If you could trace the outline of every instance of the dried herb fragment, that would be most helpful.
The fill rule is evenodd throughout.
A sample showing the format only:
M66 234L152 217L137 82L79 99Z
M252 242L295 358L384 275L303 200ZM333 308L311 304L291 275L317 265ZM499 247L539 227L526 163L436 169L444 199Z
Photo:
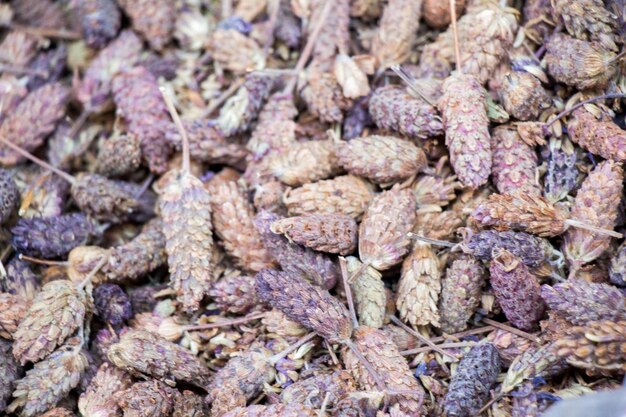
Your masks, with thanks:
M291 241L318 251L346 255L352 253L356 249L357 243L357 225L354 219L348 216L339 214L315 214L281 219L274 221L270 227L272 232L284 235Z
M76 9L84 39L89 46L93 48L103 48L112 39L116 37L121 25L121 14L114 0L83 0L76 3Z
M556 355L554 344L548 344L538 347L534 346L529 348L512 361L502 384L501 391L505 393L509 392L525 380L530 380L536 377L546 377L558 374L567 368L567 364L560 357Z
M165 417L170 416L173 411L175 397L178 393L173 389L160 381L148 380L149 381L135 383L130 388L116 393L115 398L119 407L126 416Z
M519 120L525 121L537 119L541 111L546 109L551 105L552 101L547 91L543 88L539 79L529 72L515 69L506 75L498 92L500 99L505 110L514 117Z
M234 270L226 273L217 283L215 283L209 292L209 295L213 300L221 311L236 314L244 314L257 306L258 302L255 286L255 280L254 276L246 275Z
M131 378L127 373L120 369L115 367L106 361L99 368L95 376L85 391L80 396L78 403L78 408L82 415L89 416L113 417L119 415L120 410L115 400L114 395L118 392L125 390L131 386Z
M12 215L19 201L19 192L17 187L10 172L4 169L0 171L0 224L4 224Z
M437 29L441 29L446 27L451 23L450 2L435 0L424 0L423 13L425 22L431 27ZM460 16L466 3L465 0L455 0L455 5L456 15Z
M614 51L618 49L616 43L620 40L616 35L617 22L616 17L610 10L604 2L597 0L584 0L571 5L567 1L561 0L554 0L552 3L552 14L555 21L563 23L568 33L577 38L577 39L597 41L606 49Z
M626 286L626 245L622 244L618 249L617 253L611 260L609 272L609 276L610 282L615 285L622 286Z
M493 158L492 167L492 175L493 181L496 187L501 194L509 194L517 192L535 195L541 195L541 190L536 180L537 176L538 163L537 156L534 150L523 141L515 129L509 126L500 126L493 130L492 139Z
M140 145L141 141L139 137L131 133L126 134L116 131L109 139L100 140L98 148L98 154L97 173L109 177L118 177L134 173L140 167L142 154Z
M568 121L567 127L570 139L583 148L606 159L608 159L618 162L626 161L626 145L624 145L625 136L624 131L612 121L610 117L603 115L598 118L584 108L580 108L573 111Z
M27 314L29 307L28 302L17 295L6 293L0 293L0 337L10 340L12 339L19 325Z
M270 157L269 162L270 172L279 180L285 184L292 186L297 186L331 177L340 172L340 167L333 142L329 140L311 141L297 143L286 149L284 153L274 155Z
M315 417L318 412L305 406L297 404L289 405L277 404L275 405L252 405L248 407L238 407L223 415L222 417Z
M143 36L153 49L157 51L161 51L171 39L175 21L175 5L171 1L165 0L118 0L119 5L130 18L132 23L133 28Z
M575 186L579 173L576 164L578 160L578 155L572 144L568 141L558 142L554 140L550 140L549 147L550 154L547 160L547 171L544 177L544 195L550 202L555 203L564 199ZM590 129L589 125L586 129Z
M357 276L355 276L351 284L351 288L359 324L375 328L380 328L384 325L387 303L387 297L385 289L385 285L379 272L370 266L368 266ZM348 274L351 276L361 269L362 264L356 257L350 256L346 258Z
M217 120L217 124L225 136L231 136L247 130L254 119L262 108L263 104L267 98L274 83L273 77L263 76L249 75L236 94L225 103L220 110L220 115Z
M4 412L8 404L16 382L21 376L22 372L21 368L11 353L11 342L0 339L0 412Z
M106 283L96 287L93 293L95 314L108 323L115 327L119 326L132 317L132 307L128 296L121 287L115 284L110 284Z
M135 184L111 180L97 174L83 173L78 173L71 186L71 194L76 204L86 215L91 216L97 220L106 221L113 223L119 223L128 219L133 213L138 212L141 208L141 202L135 198L134 194L136 191Z
M31 267L30 262L24 261L17 256L12 258L10 262L6 266L6 270L7 274L2 283L2 287L4 291L17 296L26 301L32 301L40 289L40 278Z
M313 409L319 409L324 401L327 394L330 394L326 406L331 407L343 397L356 389L355 382L349 373L344 370L338 370L331 373L321 373L305 379L301 379L283 390L280 395L281 402L286 405L294 404L300 404Z
M391 0L384 8L375 37L372 42L371 53L377 60L379 67L383 68L387 68L395 64L400 64L408 58L416 38L416 34L421 16L422 12L422 1L404 0Z

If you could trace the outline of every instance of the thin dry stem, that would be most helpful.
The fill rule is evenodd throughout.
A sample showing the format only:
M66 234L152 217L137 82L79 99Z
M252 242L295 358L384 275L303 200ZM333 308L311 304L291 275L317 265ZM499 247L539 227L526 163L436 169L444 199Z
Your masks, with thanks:
M36 157L35 156L4 138L0 138L0 142L9 147L16 152L40 166L53 172L71 184L75 184L75 178L71 175Z
M347 268L346 261L344 257L339 257L339 261L344 289L348 303L351 319L352 317L353 325L356 329L359 325L355 309L349 281Z
M428 238L411 232L410 231L407 235L409 238L421 241L438 246L453 248L457 246L457 244L450 242L442 240Z
M269 22L267 30L267 37L264 44L263 49L263 56L267 57L270 48L273 43L274 39L274 33L280 9L280 0L270 0L267 7L271 10Z
M450 6L451 22L453 31L454 41L454 45L456 61L456 66L458 73L462 73L460 54L458 34L457 25L456 7L455 0L449 0Z
M198 325L191 325L183 326L183 331L191 331L204 330L240 324L248 322L254 320L259 319L264 317L266 313L257 313L251 314L247 316L235 319L230 320L226 320L213 323L202 324Z
M574 111L575 110L587 104L592 103L596 101L607 99L622 98L626 98L626 93L615 93L611 94L605 94L587 99L583 101L578 103L570 108L563 111L557 115L549 122L545 125L544 130L548 128L558 120Z
M69 265L69 262L65 261L55 261L40 259L21 254L19 254L19 259L24 260L38 264L50 266L65 266Z
M598 228L574 219L566 219L565 223L573 227L586 230L600 234L609 236L617 238L622 238L623 236L622 234L617 232L606 229Z
M357 358L363 365L372 377L378 389L384 392L388 392L385 383L372 365L359 350L357 346L350 340L347 340L343 342L354 354Z
M109 258L109 253L106 253L101 259L87 275L83 280L77 287L82 290L88 284L89 284L96 274L107 262Z
M438 349L434 349L430 346L426 346L418 348L408 350L400 352L401 355L406 356L417 354L434 350L438 351L446 348L450 348L469 347L473 346L477 344L477 342L466 341L468 342L457 342L445 343L438 345L434 345ZM448 356L454 356L448 353L444 353ZM455 357L455 359L459 359Z
M391 321L416 338L428 346L429 350L431 349L443 355L451 357L455 362L458 361L458 356L448 353L435 344L429 339L425 337L418 332L408 326L395 316L389 316Z
M486 318L480 319L485 323L499 329L504 330L522 337L527 339L537 344L541 344L538 338L528 333L508 325Z
M282 359L297 349L317 336L317 333L311 332L298 340L297 342L291 345L285 349L270 357L268 361L273 364L275 364Z
M62 39L63 40L69 40L73 41L82 39L82 35L80 33L61 29L55 29L35 27L31 27L18 24L12 23L8 25L11 29L22 31L35 36L41 37Z
M84 125L91 113L92 112L86 109L83 109L81 113L72 126L70 130L67 135L70 139L74 139L80 130Z
M184 174L190 174L190 159L189 140L185 129L173 102L168 95L163 87L160 87L160 91L163 97L164 101L173 120L181 136L182 140L182 170Z
M202 112L201 118L208 117L216 110L237 91L245 82L245 78L242 77L231 84L227 90L222 93L219 97L212 101L210 105Z
M408 87L418 95L425 101L432 106L435 107L435 103L429 98L417 87L412 79L409 74L407 74L401 66L396 64L390 67L392 71L406 83Z
M0 64L0 72L4 72L9 73L16 75L30 75L43 77L48 78L48 72L46 71L25 67L18 66L14 66L9 64Z

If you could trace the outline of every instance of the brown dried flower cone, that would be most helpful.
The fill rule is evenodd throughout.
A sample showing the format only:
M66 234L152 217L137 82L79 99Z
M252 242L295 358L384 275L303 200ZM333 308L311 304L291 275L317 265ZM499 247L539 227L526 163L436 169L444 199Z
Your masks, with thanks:
M286 190L283 196L283 201L290 215L325 214L344 214L356 219L360 218L373 196L372 185L357 176L347 175L303 185L297 188Z
M371 74L374 70L373 65L375 65L372 58L369 63L372 67L370 68L363 68L363 61L360 66L356 57L353 58L343 53L339 53L335 58L333 72L340 87L341 85L343 96L348 99L357 99L369 95L371 90L366 71Z
M4 412L5 409L11 397L11 395L14 389L15 383L22 375L22 370L21 368L11 353L11 342L6 340L0 339L0 412Z
M109 177L117 177L131 174L137 170L141 163L141 157L140 138L132 133L124 134L118 131L113 134L110 138L99 141L98 152L97 173Z
M75 417L76 415L71 411L66 408L62 407L58 407L51 409L45 413L40 415L40 417Z
M583 148L596 155L618 162L626 161L626 135L622 129L612 121L610 117L604 115L599 118L597 118L583 107L573 111L568 120L567 129L571 140Z
M227 100L220 110L220 115L216 122L222 132L225 136L229 136L246 131L261 109L264 102L267 98L274 83L273 77L257 76L253 74L247 76L242 87L240 87L236 94Z
M207 184L211 200L212 220L215 233L220 239L227 254L231 256L237 266L247 271L257 272L265 268L273 266L273 261L263 244L260 236L253 222L254 210L244 189L233 181L219 181L215 179Z
M570 35L582 40L590 40L599 42L605 49L612 50L617 50L618 48L616 44L619 40L616 32L617 24L616 16L611 11L609 7L602 0L583 0L572 3L565 0L552 0L552 14L556 22L562 22Z
M432 239L445 240L453 239L456 234L457 230L465 224L465 215L454 211L447 210L442 212L431 212L419 213L414 229L415 232L421 232L425 236Z
M321 28L314 45L312 55L313 57L311 67L318 67L323 71L330 70L335 57L338 53L346 53L350 48L350 34L349 29L350 21L349 16L351 0L337 0L329 5L330 9L325 17L325 8L326 2L322 0L312 0L310 3L310 15L308 24L306 30L308 36L312 36L318 24L320 24L320 19L324 18Z
M335 254L346 255L352 253L356 249L357 243L357 225L355 220L348 216L340 214L315 214L286 218L277 220L272 223L271 228L272 232L284 235L291 241L318 251L326 252Z
M382 0L354 0L350 2L350 17L358 17L365 20L374 19L379 17L382 11Z
M417 31L422 12L422 1L406 0L391 0L385 7L379 22L379 26L375 36L372 42L371 53L377 60L379 68L387 68L395 64L401 64L407 59L417 38Z
M350 277L358 271L360 271L359 275L354 277L351 283L351 288L359 324L375 328L380 328L384 325L387 303L387 299L384 282L382 280L382 274L370 266L368 266L363 270L361 270L363 264L356 257L350 256L346 258L347 271Z
M78 408L82 415L87 416L112 417L119 416L120 410L114 397L117 392L122 391L130 387L132 383L131 377L124 371L115 367L106 361L99 368L96 374L85 391L80 396L78 403Z
M620 164L609 161L604 161L598 165L589 174L578 191L570 214L571 218L599 228L612 230L616 226L623 188L624 174ZM571 270L576 270L581 266L596 259L608 249L611 242L611 237L580 229L574 228L568 230L565 234L562 248Z
M184 390L181 395L176 395L172 417L209 417L209 413L204 398L189 390Z
M87 359L81 351L82 343L78 338L74 338L43 361L36 363L32 369L26 372L26 376L16 382L16 388L13 394L14 399L7 409L11 413L19 409L20 417L36 417L54 406L78 385L81 375L89 365Z
M297 186L327 178L339 173L340 167L335 152L335 148L333 142L329 140L322 141L311 141L295 144L288 148L284 153L271 156L270 169L272 173L277 179L286 184L292 186Z
M467 328L467 322L471 317L479 306L481 298L481 289L485 282L485 269L480 262L468 256L466 256L454 261L451 266L447 269L445 278L442 281L442 286L439 304L439 311L441 318L441 327L444 332L450 334L463 331Z
M142 35L154 50L161 51L171 39L175 21L175 6L170 0L120 0L119 5L130 18L134 29Z
M438 29L446 28L451 23L450 2L448 1L434 0L424 0L423 11L425 22L431 27ZM456 15L460 17L466 2L465 0L455 0L455 5Z
M525 71L512 71L504 77L501 88L498 91L501 102L506 111L518 120L526 121L536 119L540 112L550 106L552 102L550 97L544 88L543 88L539 79L530 73Z
M213 247L211 212L211 198L200 180L187 172L174 170L168 173L159 200L159 204L163 225L163 231L166 241L166 249L172 285L185 309L189 311L197 310L201 301L208 292L214 279L211 258Z
M541 189L537 182L537 175L538 163L537 156L534 150L523 141L521 139L515 128L508 126L500 126L493 130L492 139L492 147L493 151L492 160L492 175L493 181L496 187L501 194L511 194L517 191L527 194L536 195L541 195Z
M287 405L292 404L301 404L316 409L320 409L327 394L329 395L328 399L327 406L331 407L347 394L356 390L356 383L348 372L344 370L338 370L331 373L320 373L309 378L299 380L286 388L281 392L280 397L282 403Z
M251 151L254 156L261 156L273 151L281 151L287 148L296 142L296 133L297 125L293 119L298 115L298 111L294 103L293 95L282 92L277 92L270 96L258 115L257 125L254 129L250 138L246 145L247 149Z
M415 199L410 189L405 189L395 186L395 187L376 196L371 202L360 225L359 234L359 251L360 259L380 271L387 269L399 263L409 250L410 242L406 234L412 230L416 218L415 205Z
M450 161L459 180L463 185L474 188L486 183L491 172L492 158L491 140L488 129L489 125L486 103L486 92L475 78L469 75L455 74L446 79L443 87L444 93L438 104L442 117L446 137L446 141L450 154Z
M353 329L347 310L344 305L322 288L310 284L298 275L289 274L275 270L268 269L260 271L256 276L256 287L259 298L269 305L280 310L291 319L314 331L331 342L341 342L349 340Z
M456 176L447 174L441 175L424 175L419 177L416 181L413 187L419 212L425 212L438 211L443 207L447 206L450 202L456 198L456 189L460 188L460 184L456 181Z
M372 136L357 138L347 142L340 142L336 148L336 152L340 165L352 175L364 177L377 183L388 184L408 178L426 166L427 162L424 152L410 141L390 136Z
M497 329L487 335L487 340L497 348L502 364L506 367L510 366L513 360L520 355L533 346L532 342L528 339L501 329Z
M14 335L13 355L23 364L30 361L36 362L48 356L83 324L87 310L85 293L70 280L56 280L44 285L33 301L23 321L21 321Z
M0 337L5 339L12 340L20 322L24 319L29 309L29 300L26 300L17 295L6 293L0 293Z
M223 415L222 417L315 417L318 415L318 411L299 404L286 405L280 404L273 405L253 405L246 407L239 407Z
M343 112L352 107L352 100L346 98L343 94L342 89L334 75L323 70L313 68L308 70L306 78L307 82L306 86L301 92L301 96L307 104L309 111L323 122L330 123L339 123L343 121Z
M145 330L129 330L121 336L119 342L111 345L108 351L108 358L113 364L137 377L152 377L163 381L170 385L175 385L176 382L186 382L202 388L206 387L210 378L210 374L208 368L188 350Z
M504 393L508 393L525 380L530 380L539 376L548 376L557 374L567 368L567 364L556 354L555 346L552 344L547 344L542 346L533 346L515 358L509 367L505 377L502 383L501 390Z
M439 294L441 289L441 272L439 266L439 261L430 244L416 240L412 253L403 261L401 277L398 286L396 303L400 318L410 323L413 327L431 325L440 327L440 317L438 307Z
M159 381L153 380L139 382L134 384L129 388L115 393L114 397L124 416L166 417L170 416L174 408L175 397L180 394L176 390Z
M298 323L288 318L281 310L274 309L272 311L266 312L262 320L263 325L265 325L268 332L285 338L294 337L302 337L307 333L307 329Z
M254 40L234 29L217 29L212 34L207 46L207 49L211 54L215 62L225 69L235 73L242 74L248 71L262 69L265 65L265 59L262 50Z
M254 276L246 275L234 270L227 271L224 275L218 282L214 284L209 293L210 296L221 311L236 314L242 314L246 313L258 305L258 298L256 293Z
M584 369L591 375L601 375L624 374L626 370L626 321L610 321L589 322L585 327L573 327L567 331L567 335L555 342L556 354L573 366Z
M395 344L380 330L362 326L354 331L354 345L374 368L386 385L387 389L394 390L409 390L416 393L391 396L390 404L397 404L404 413L411 415L421 415L423 390L413 375L405 358L401 356ZM365 367L357 358L352 351L346 350L343 355L345 367L349 370L362 389L368 390L377 389L376 383Z

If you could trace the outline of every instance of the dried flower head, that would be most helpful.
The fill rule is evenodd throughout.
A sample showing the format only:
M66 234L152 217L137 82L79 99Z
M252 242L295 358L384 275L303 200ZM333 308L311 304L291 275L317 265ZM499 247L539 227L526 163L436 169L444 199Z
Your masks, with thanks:
M76 3L76 11L79 19L83 37L88 45L93 48L103 48L112 39L116 36L121 24L121 14L114 0L87 0Z
M284 405L282 404L277 404L273 405L253 405L246 407L237 407L222 416L223 417L314 417L317 415L317 411L299 404Z
M231 136L235 134L240 133L248 129L250 125L261 109L265 101L268 97L274 82L273 77L265 76L248 75L243 85L234 96L227 100L220 110L220 115L217 120L217 124L223 133L227 136Z
M513 70L504 77L501 87L498 91L498 94L505 110L510 114L517 119L525 121L536 119L542 110L546 109L551 105L552 101L548 93L543 87L539 79L529 72L522 70Z
M114 327L118 327L132 317L132 309L129 297L119 285L106 283L96 287L93 293L95 313L100 318Z
M22 259L18 256L14 256L6 266L6 276L2 282L2 287L5 291L18 297L26 301L32 301L40 289L40 278L31 267L31 263Z
M117 392L122 391L130 387L132 382L130 376L124 371L105 361L99 368L96 374L85 391L80 396L78 403L78 409L83 415L109 417L113 417L119 415L120 410L114 397Z
M99 141L96 172L100 174L109 177L118 177L134 173L139 167L141 163L141 141L139 137L131 133L122 133L116 130L110 138L104 138Z
M558 374L567 368L567 364L557 355L553 344L549 343L541 346L532 346L515 358L509 367L506 375L502 384L501 391L505 393L509 392L525 380L531 380L536 377L545 377Z
M496 187L501 194L509 194L517 192L535 195L541 195L541 190L537 182L537 175L538 163L537 156L533 148L527 145L520 137L515 128L508 126L500 126L493 130L492 139L493 158L492 167L492 175L493 181Z
M532 342L528 339L518 335L514 334L502 329L497 329L487 335L487 340L497 348L502 365L506 367L509 367L514 359L518 357L532 346Z
M355 382L349 373L344 370L338 370L331 373L327 372L321 373L298 381L284 389L280 395L281 402L286 405L293 404L300 404L315 409L321 408L328 393L327 407L331 407L348 393L356 390Z
M284 153L272 155L269 161L270 171L277 179L286 184L292 186L297 186L331 177L340 172L340 167L333 142L329 140L311 141L297 143L286 149Z
M416 39L416 35L422 12L422 2L409 0L391 0L384 8L382 15L379 22L379 26L372 42L371 53L377 59L379 67L387 68L395 64L401 64L408 58Z
M14 390L15 382L22 376L22 371L19 365L11 353L11 342L1 339L0 340L0 412L4 412Z
M381 273L370 266L361 271L362 265L358 258L350 256L346 258L347 271L350 277L361 270L360 274L352 279L351 286L352 294L354 298L356 313L360 324L374 328L380 328L384 325L387 303L387 297L384 284Z
M625 136L624 131L607 116L603 114L598 118L584 108L580 108L573 111L568 121L567 127L570 139L575 143L594 154L618 162L626 161L626 147L624 143Z
M175 396L179 393L162 382L155 380L147 380L149 381L135 383L128 389L115 393L115 399L124 416L169 417L173 411Z
M568 33L577 38L577 39L597 41L606 49L614 51L618 49L616 43L620 41L616 35L617 22L616 15L611 12L609 8L604 2L597 0L584 0L571 4L564 0L552 0L552 15L556 22L563 23Z
M6 293L0 293L0 337L6 339L11 340L17 329L19 324L24 320L29 308L29 301L24 299L17 295Z
M262 50L254 40L234 29L217 29L211 36L207 46L208 51L210 51L215 62L227 70L237 73L244 73L248 71L262 69L265 64L265 60Z
M308 70L306 79L307 83L306 87L301 92L301 96L307 104L309 111L323 122L330 123L339 123L343 121L344 116L343 112L351 108L352 104L352 100L346 98L343 94L342 89L334 74L314 68ZM341 0L345 3L348 1Z
M451 10L449 1L429 0L424 0L423 11L425 22L430 26L436 29L442 29L447 27L451 21ZM456 15L460 16L465 6L466 0L455 0L455 7Z
M319 251L343 255L347 255L351 253L356 249L357 243L357 225L355 220L347 215L337 214L313 214L311 215L300 216L281 219L274 221L270 227L272 232L284 235L291 241L309 248Z
M118 0L119 5L130 18L132 23L133 28L143 36L153 49L160 51L168 44L172 36L175 20L175 5L171 1L165 0Z
M547 159L547 170L543 180L544 184L544 195L550 202L555 203L565 198L576 185L579 172L576 165L578 160L578 154L569 140L558 141L550 139L549 148L550 153ZM592 128L587 125L586 129ZM575 133L570 130L570 134Z

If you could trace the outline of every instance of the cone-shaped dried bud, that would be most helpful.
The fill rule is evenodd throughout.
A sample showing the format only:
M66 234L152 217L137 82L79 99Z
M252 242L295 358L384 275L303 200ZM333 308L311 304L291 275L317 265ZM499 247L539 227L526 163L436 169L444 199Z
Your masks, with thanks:
M350 21L350 0L338 0L333 2L315 42L313 52L313 63L309 66L319 68L324 72L330 70L337 52L349 51L350 47L350 33L349 29ZM315 27L324 12L325 1L315 0L310 3L310 15L308 19L308 24L306 28L308 36L311 36Z
M109 177L118 177L134 173L139 167L141 163L141 141L139 137L131 133L124 134L116 131L110 138L101 140L98 147L97 166L96 171L100 174Z
M348 372L344 370L338 370L331 373L322 373L309 378L301 379L284 389L280 395L281 403L286 404L301 404L314 409L320 409L327 394L329 395L326 405L331 407L347 394L356 390L356 383Z
M246 275L242 274L237 271L232 270L224 275L217 283L216 282L208 293L220 310L226 313L241 314L245 314L255 307L258 303L255 286L255 280L254 276Z
M6 339L13 339L13 336L19 325L27 314L29 306L28 302L17 295L6 293L0 293L0 337Z
M373 136L357 138L347 142L340 142L336 149L337 156L342 167L352 175L364 177L378 183L388 184L405 179L413 175L426 166L427 162L424 152L410 141L390 136Z
M356 58L350 57L343 53L336 55L333 72L339 85L341 86L344 97L351 99L355 99L366 96L371 92L368 78L361 65L357 64ZM373 72L373 59L371 63L372 67L371 70L367 69L368 72Z
M518 193L513 196L509 195L491 194L487 201L483 202L475 209L470 218L474 222L483 227L492 226L499 230L514 230L523 231L543 237L557 236L565 232L567 228L566 219L566 213L561 209L554 206L542 197Z
M11 352L11 343L8 341L0 339L0 412L3 412L7 406L14 388L15 381L19 379L22 374L22 370L14 358Z
M513 396L511 407L511 417L538 417L540 414L538 403L537 395L534 390L534 386L530 383L527 383L517 391Z
M175 396L174 401L174 409L172 417L209 417L209 413L207 409L207 405L202 397L189 390L185 390L180 394Z
M261 109L263 104L267 98L274 83L274 78L270 76L256 75L252 74L247 76L243 85L234 96L227 100L220 110L220 114L217 123L223 133L227 136L231 136L246 131Z
M626 286L626 244L622 243L619 248L616 255L612 258L609 271L609 276L610 282L614 284L622 287Z
M208 183L208 189L211 198L212 218L215 233L221 241L226 253L233 258L235 265L247 271L257 272L265 268L271 267L273 263L270 255L263 245L260 235L253 223L254 210L248 199L246 191L235 181L225 181L214 179Z
M301 91L301 96L308 106L308 111L319 118L322 122L331 123L341 123L344 117L343 112L351 108L352 104L352 100L347 99L343 94L342 89L334 75L325 71L321 71L317 69L311 69L307 74L307 86Z
M447 416L462 417L474 417L483 406L488 397L490 388L493 386L500 371L500 361L496 347L490 343L482 343L473 347L469 352L464 355L451 379L445 399L444 406Z
M293 95L282 92L276 92L270 96L258 115L257 125L253 131L250 139L246 145L247 149L251 151L256 158L265 155L269 152L275 150L281 151L295 143L297 125L293 120L299 112L295 106Z
M188 173L177 170L168 172L160 197L160 207L171 281L173 286L186 310L193 311L197 310L202 299L208 292L214 278L212 271L211 254L213 250L213 245L211 215L211 198L200 180Z
M156 78L144 67L137 67L120 73L113 78L112 89L117 113L126 123L128 127L128 132L139 137L141 141L141 149L144 160L148 165L151 171L157 174L163 174L167 168L167 163L171 150L170 144L165 137L166 132L172 127L168 111L160 91Z
M336 254L345 255L352 253L356 249L357 241L357 225L355 220L347 215L337 214L314 214L310 215L300 216L281 219L274 221L271 226L271 230L275 233L281 234L288 238L290 241L318 251Z
M66 23L63 9L63 5L57 3L52 1L26 0L11 1L11 8L15 16L15 20L19 22L26 23L33 26L37 26L45 28L60 28L65 27Z
M117 392L122 391L130 387L132 382L129 374L105 361L101 366L85 391L80 396L78 403L78 409L84 416L103 417L118 417L121 413L114 396Z
M455 211L448 210L441 212L431 212L419 213L415 226L413 230L420 233L425 236L432 239L447 240L453 239L456 235L457 230L465 224L465 216L462 214Z
M282 217L275 214L263 211L256 215L254 222L256 227L260 234L265 247L273 258L277 260L283 270L301 276L308 281L328 289L332 288L335 284L340 276L338 265L328 255L314 251L291 242L286 238L271 231L271 224Z
M257 70L263 68L265 64L265 59L262 50L254 40L234 29L218 29L212 33L207 49L216 63L226 69L235 73L242 74L248 71Z
M310 284L298 275L268 269L260 272L256 275L256 287L259 298L264 302L280 310L291 319L314 331L332 343L349 340L353 329L345 306L324 289Z
M18 203L19 199L19 192L17 187L10 172L6 170L0 170L0 224L4 223L10 218Z
M352 0L350 3L350 17L357 17L364 20L369 20L374 19L379 17L382 11L382 0Z
M624 174L620 165L611 161L604 161L595 167L589 174L578 191L570 215L574 219L599 228L612 230L616 225L623 188ZM607 250L611 242L611 237L576 228L571 228L564 234L563 251L571 269L575 269L596 259Z
M530 73L525 71L515 71L515 70L505 75L498 93L502 105L507 112L517 119L525 121L537 118L541 111L546 109L551 105L552 101L545 89L543 88L539 79Z
M427 175L423 175L418 178L414 186L414 192L418 209L423 212L434 211L438 211L443 207L447 206L450 202L456 198L455 190L460 186L454 175L445 175L441 176Z
M37 38L30 34L20 30L13 30L8 32L0 45L0 60L14 66L25 66L33 59L37 52Z
M435 109L421 99L416 98L406 92L406 90L397 86L391 85L377 88L369 99L369 112L374 122L381 128L396 131L412 138L425 139L429 137L439 136L443 131L442 123Z
M96 219L113 223L119 223L128 219L130 215L140 210L140 203L128 189L135 184L110 180L105 177L96 174L84 173L78 173L71 189L71 194L78 207L86 214Z
M11 413L19 409L20 417L32 417L39 416L45 411L53 407L62 399L68 395L70 391L78 385L82 374L88 366L87 358L81 351L82 342L76 338L69 340L67 345L60 348L44 360L35 364L33 368L27 372L25 377L17 381L15 390L13 394L14 399L7 409Z
M381 18L379 22L379 26L372 42L371 51L372 55L376 58L380 67L387 68L395 64L400 64L407 60L417 39L417 31L422 12L422 1L404 0L391 0L385 7Z
M620 41L617 33L617 22L616 15L611 12L608 5L604 2L600 0L585 0L579 1L573 4L565 0L552 0L552 14L555 21L563 23L568 33L578 39L596 41L606 49L615 51L619 48L615 43Z
M273 309L272 311L266 312L262 320L263 325L266 326L267 333L278 335L285 338L294 337L302 337L307 333L307 329L298 323L288 318L284 313L279 310Z
M575 186L579 172L576 166L578 159L578 155L572 144L569 140L561 142L552 139L549 144L549 149L550 153L547 159L547 170L544 176L544 195L550 202L555 203L564 199ZM591 129L591 126L586 125L585 129ZM594 136L594 143L596 139Z
M370 266L367 266L363 272L353 278L351 284L351 288L359 324L375 328L381 328L384 323L387 303L387 299L384 282L382 280L382 274ZM361 269L362 263L355 257L351 256L346 258L348 274L351 276Z
M23 364L30 361L35 362L44 358L58 347L83 324L86 312L86 302L85 293L69 280L55 280L44 285L33 301L23 321L21 321L14 335L13 355Z
M487 335L487 340L495 346L498 350L501 361L504 367L509 367L512 361L527 350L532 346L532 342L528 339L514 334L502 329L497 329Z
M458 178L463 185L476 188L487 182L492 166L492 154L486 103L486 92L474 77L456 73L445 80L443 88L444 93L439 102L438 106L442 116L447 145L450 153L450 161Z
M380 271L387 269L399 263L410 249L410 241L406 234L412 230L416 218L415 199L410 189L402 189L396 186L390 190L385 191L374 198L371 202L360 225L359 234L359 251L360 259Z
M334 176L340 171L340 166L335 151L335 146L333 142L329 140L311 141L298 143L291 146L283 153L271 157L270 165L270 169L272 173L277 179L286 184L292 186L297 186Z
M40 288L40 278L31 268L31 263L23 260L16 256L6 265L6 270L7 274L2 283L2 288L9 293L17 296L26 301L32 300L36 295Z
M125 13L130 17L133 29L142 35L149 44L152 49L160 51L168 44L172 36L175 22L175 4L168 0L118 0L118 3Z
M460 332L467 328L467 322L472 316L481 303L481 290L485 282L486 271L480 262L470 257L466 256L454 261L451 266L447 269L445 277L442 281L439 305L439 313L441 317L441 327L443 332L450 334Z
M527 268L518 257L504 249L494 254L490 267L491 284L500 305L505 315L512 325L524 330L531 330L542 316L545 306L541 296L541 289L536 277Z
M623 375L626 370L626 321L617 321L606 320L602 321L591 322L584 326L579 326L568 329L565 336L555 341L556 354L567 361L570 365L587 370L589 375L610 375L614 374Z
M134 65L139 60L139 56L142 49L142 43L132 30L125 30L93 59L87 68L82 81L78 87L76 93L77 98L83 105L86 111L99 113L109 108L111 104L112 84L113 77L123 68L127 68Z
M57 124L65 114L65 108L70 96L70 89L60 83L51 83L43 86L27 95L20 103L14 111L7 115L0 128L0 136L14 144L30 152L41 146L48 135L53 132ZM27 159L4 145L0 145L0 163L4 165L15 165Z
M583 107L575 110L570 116L567 127L571 140L583 148L594 154L599 155L604 158L619 162L626 161L626 135L622 129L612 121L610 117L603 115L598 119Z
M190 383L202 388L206 387L210 376L208 368L188 350L178 345L168 341L152 333L142 330L129 330L121 336L119 342L111 345L108 351L108 358L114 365L127 371L133 375L144 378L151 377L161 380L171 385L176 382L173 381Z
M346 175L327 180L306 184L298 188L288 190L284 193L283 201L290 215L327 214L344 214L356 219L360 218L373 196L372 187L369 183L357 176Z
M66 408L62 407L57 407L51 409L45 413L40 415L40 417L75 417L76 415L71 411Z
M166 417L170 416L174 408L175 396L178 395L177 391L162 382L154 380L147 380L149 381L135 383L129 388L125 390L117 392L114 397L124 416L133 417Z
M439 261L430 244L416 240L412 253L403 261L401 277L398 286L396 303L400 318L410 323L413 327L431 325L439 327L440 321L438 306L439 295L441 288L441 272L439 268Z
M424 20L431 27L437 29L444 29L451 23L450 2L435 0L424 0L423 10ZM460 16L465 5L465 0L455 0L455 6L456 16Z
M492 175L493 181L496 187L501 194L511 194L517 191L528 194L537 195L541 195L541 190L536 180L538 164L537 156L533 148L527 145L520 137L516 129L509 126L500 126L493 130L492 139Z
M34 217L29 219L21 218L11 230L12 236L11 243L16 252L33 257L48 259L64 257L73 249L78 246L84 245L101 236L101 228L96 222L81 213L73 213L55 217L41 218Z
M539 376L549 376L557 374L567 368L567 364L557 356L553 344L547 344L542 346L533 346L529 348L513 360L508 370L501 387L502 392L505 393L512 391L516 386L526 380L530 380Z
M389 403L393 405L398 404L401 410L409 415L421 415L421 401L420 394L423 395L423 390L413 375L405 358L401 356L397 347L387 336L383 331L364 326L362 326L354 331L354 345L373 367L380 377L386 383L387 389L406 390L414 391L414 394L405 394L393 396ZM350 350L346 350L343 355L345 367L352 375L362 389L368 390L377 389L374 379L365 367Z
M121 24L121 14L114 0L88 0L78 2L76 6L76 11L84 39L88 46L95 48L103 48L112 39L116 36Z
M541 295L551 310L557 312L573 324L583 326L592 321L610 320L615 321L626 320L626 301L621 291L607 284L593 283L575 279L563 283L559 283L553 286L543 285L541 289Z
M132 317L132 309L129 297L122 288L115 284L102 284L95 288L93 293L95 312L101 319L115 327L119 326Z
M277 404L273 405L253 405L246 407L238 407L221 416L223 417L315 417L318 415L318 411L299 404L284 405L282 404Z
M545 57L548 71L553 78L559 82L575 87L581 90L593 88L603 89L616 72L616 67L612 59L616 57L614 53L604 50L600 44L593 42L588 42L576 39L564 34L558 33L549 38L545 44L547 51Z

